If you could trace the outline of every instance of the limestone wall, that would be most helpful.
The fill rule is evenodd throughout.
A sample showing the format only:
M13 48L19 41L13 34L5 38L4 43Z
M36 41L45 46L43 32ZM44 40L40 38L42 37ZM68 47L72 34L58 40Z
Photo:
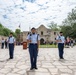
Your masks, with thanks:
M56 35L60 32L56 31L52 31L52 30L47 28L43 25L42 25L36 29L37 33L39 34L41 39L45 39L43 40L46 41L52 42L53 41L54 42L56 37L58 36ZM27 35L29 31L25 31L21 33L21 37L22 41L26 41ZM56 34L54 34L55 32Z

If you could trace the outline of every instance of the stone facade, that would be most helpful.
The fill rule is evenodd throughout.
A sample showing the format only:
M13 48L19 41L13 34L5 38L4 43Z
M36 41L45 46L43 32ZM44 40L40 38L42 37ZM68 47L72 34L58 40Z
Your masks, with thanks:
M44 42L48 43L55 42L56 37L58 34L58 32L56 31L52 31L51 29L47 28L43 25L42 25L36 29L38 34L39 34L41 39L39 40L43 43ZM20 36L21 40L22 41L26 41L26 38L29 32L30 31L25 31L21 33L21 38Z

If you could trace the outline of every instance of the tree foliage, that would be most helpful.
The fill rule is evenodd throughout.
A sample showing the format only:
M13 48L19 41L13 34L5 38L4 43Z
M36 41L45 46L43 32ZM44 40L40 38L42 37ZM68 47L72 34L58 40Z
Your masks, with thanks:
M71 31L72 27L70 26L61 26L61 30L66 38L67 37L69 36L70 38L71 34Z
M0 35L6 36L10 36L9 35L11 31L16 38L16 34L12 31L9 29L5 27L0 23Z
M20 36L21 30L20 29L16 29L15 32L15 33L17 37L16 36L17 39L15 40L20 41Z
M5 36L9 36L9 35L11 31L7 28L3 28L3 35Z
M72 12L70 12L65 20L64 20L62 24L64 25L62 26L61 27L61 31L63 31L64 35L67 37L68 36L75 39L76 37L76 9L72 9Z
M19 35L21 31L19 30L21 29L16 29L15 32L18 36Z
M54 23L53 21L47 26L50 28L52 29L50 30L58 31L59 30L58 27L57 23Z
M0 35L3 35L3 27L1 23L0 24Z

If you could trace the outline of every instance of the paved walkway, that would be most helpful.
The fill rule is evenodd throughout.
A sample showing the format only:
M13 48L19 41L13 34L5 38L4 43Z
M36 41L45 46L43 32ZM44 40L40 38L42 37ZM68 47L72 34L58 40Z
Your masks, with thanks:
M58 56L58 52L57 48L41 48L39 52L38 61L38 70L36 70L30 71L29 68L30 70L30 66L29 55L28 50L24 50L23 51L22 46L16 46L15 49L15 58L13 60L7 61L5 60L9 58L8 51L8 49L0 49L0 75L76 75L76 47L72 48L65 48L65 55L64 55L66 60L62 61L59 61Z

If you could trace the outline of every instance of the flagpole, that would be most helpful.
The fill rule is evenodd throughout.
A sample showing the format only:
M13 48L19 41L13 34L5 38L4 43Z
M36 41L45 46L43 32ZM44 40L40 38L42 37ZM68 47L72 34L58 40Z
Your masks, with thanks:
M19 40L21 44L21 24L19 24L20 34L20 40Z

